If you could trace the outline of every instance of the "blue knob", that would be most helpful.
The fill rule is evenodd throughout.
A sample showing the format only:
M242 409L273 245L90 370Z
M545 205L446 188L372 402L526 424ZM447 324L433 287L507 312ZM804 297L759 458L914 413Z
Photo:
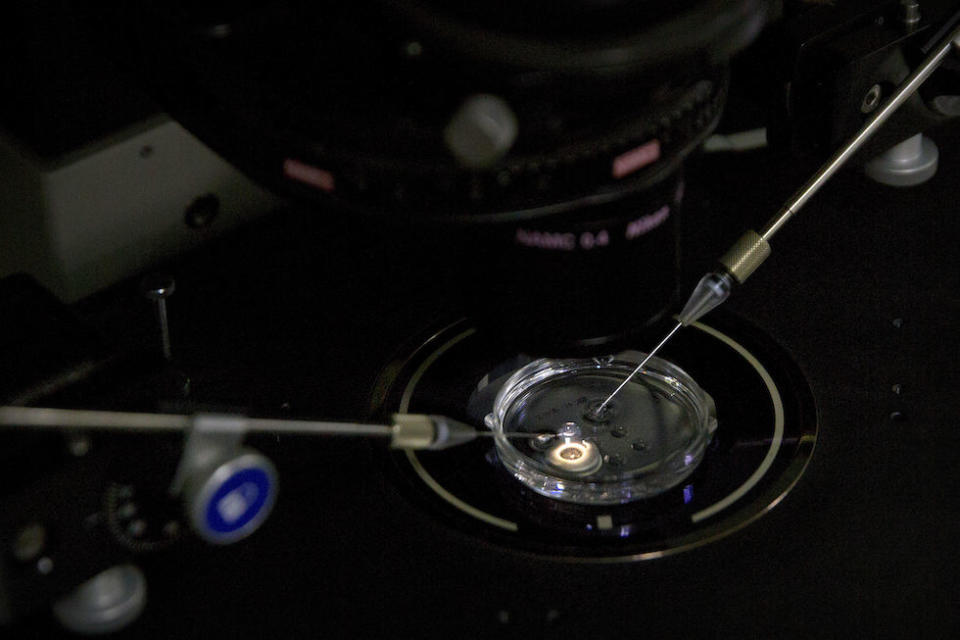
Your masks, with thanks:
M197 474L188 484L186 495L189 520L195 532L206 541L216 544L228 544L244 538L252 533L265 521L275 502L277 491L277 474L274 466L264 455L251 450L243 450L238 454L216 464L212 468Z

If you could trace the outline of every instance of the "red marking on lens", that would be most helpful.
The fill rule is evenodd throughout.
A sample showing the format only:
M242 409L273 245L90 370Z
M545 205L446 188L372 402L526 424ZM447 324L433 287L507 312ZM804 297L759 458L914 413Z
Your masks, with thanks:
M306 164L296 160L288 158L283 162L283 172L286 177L293 179L328 193L335 191L335 180L333 174L326 170Z
M612 165L612 174L615 179L620 179L656 161L660 158L661 150L659 140L654 139L648 142L622 154L614 158Z

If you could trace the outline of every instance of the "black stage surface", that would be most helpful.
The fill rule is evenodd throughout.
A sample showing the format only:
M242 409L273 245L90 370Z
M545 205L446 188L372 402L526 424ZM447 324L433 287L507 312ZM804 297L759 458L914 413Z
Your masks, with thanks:
M282 492L272 517L251 539L221 549L190 541L138 560L149 580L149 603L143 618L117 637L139 638L578 637L959 637L960 633L958 562L960 558L960 430L960 364L960 217L960 130L933 134L942 150L938 176L922 187L901 190L878 186L851 169L842 173L775 239L773 258L729 301L727 311L777 342L803 370L816 400L821 425L812 461L794 489L767 515L720 541L670 557L623 564L578 563L518 553L447 525L403 491L380 444L267 437L253 440L279 467ZM191 376L192 399L199 404L245 408L260 414L352 418L367 416L378 373L408 340L455 315L448 291L455 281L447 256L432 256L426 234L403 234L378 224L294 210L281 212L170 266L178 285L169 307L177 365ZM804 178L803 170L781 155L766 150L740 155L706 155L689 162L684 217L685 291L743 229L761 224ZM85 320L123 345L143 345L155 337L149 309L129 283L76 305ZM34 618L2 631L3 638L47 638L59 633L47 618ZM651 332L634 347L648 350L656 336ZM90 404L110 403L113 390ZM138 405L127 398L114 406Z

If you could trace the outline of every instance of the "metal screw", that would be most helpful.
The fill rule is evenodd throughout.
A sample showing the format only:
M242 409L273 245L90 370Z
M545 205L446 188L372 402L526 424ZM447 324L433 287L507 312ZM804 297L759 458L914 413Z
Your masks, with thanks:
M160 330L164 358L168 361L172 360L172 353L167 314L166 299L175 292L175 281L171 276L159 275L151 275L141 280L141 290L145 298L154 301Z
M892 384L892 389L891 389L894 394L900 395L902 392L902 385L898 383L893 385Z
M12 553L15 559L21 562L29 562L41 554L45 548L47 535L45 527L37 523L33 523L26 526L20 531L15 540L12 549Z
M36 565L37 571L43 575L49 575L53 571L54 565L53 560L48 557L43 557L38 560Z
M862 113L867 114L875 110L880 103L882 95L882 90L879 84L874 84L868 91L864 97L860 108Z
M206 194L196 198L185 210L185 222L191 229L202 229L210 226L219 213L220 209L220 202L218 197L213 194Z

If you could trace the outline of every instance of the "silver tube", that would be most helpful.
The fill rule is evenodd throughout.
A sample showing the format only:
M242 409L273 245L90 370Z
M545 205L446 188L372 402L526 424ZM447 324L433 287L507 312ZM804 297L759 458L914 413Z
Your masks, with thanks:
M299 434L369 436L390 436L392 432L390 426L378 424L348 423L344 422L310 421L275 419L260 419L255 418L247 420L248 432L279 432L287 434Z
M0 426L43 428L114 430L131 431L183 431L191 425L191 417L183 415L121 412L90 410L61 409L5 406L0 408Z
M184 431L193 424L194 417L189 415L144 413L4 406L0 408L0 426L35 428L79 429L118 431ZM247 418L240 416L230 416L239 420L245 432L278 432L291 434L342 435L367 436L391 436L391 427L387 425L317 421Z
M834 154L807 183L803 185L769 221L760 233L763 239L769 241L779 230L834 174L839 168L843 166L904 102L912 96L923 82L928 78L955 46L960 48L960 27L954 29L941 45L935 49L873 114L858 132L839 149Z

